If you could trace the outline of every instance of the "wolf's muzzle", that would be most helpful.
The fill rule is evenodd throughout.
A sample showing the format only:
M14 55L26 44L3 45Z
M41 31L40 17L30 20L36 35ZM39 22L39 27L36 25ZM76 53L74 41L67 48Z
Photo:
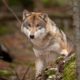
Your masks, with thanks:
M30 35L30 38L33 39L34 39L34 35Z

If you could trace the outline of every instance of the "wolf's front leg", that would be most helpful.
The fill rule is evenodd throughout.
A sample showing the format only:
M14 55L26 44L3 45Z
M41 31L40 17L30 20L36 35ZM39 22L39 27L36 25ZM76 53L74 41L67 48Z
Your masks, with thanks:
M36 61L36 80L46 80L47 79L47 75L45 73L46 65L46 61L42 58L38 58ZM45 58L45 57L44 56L44 58Z
M35 64L36 72L35 78L36 76L36 78L41 77L42 77L43 74L46 67L46 62L44 54L44 52L40 50L34 49L33 48L36 58ZM43 79L38 79L41 80Z
M36 69L36 77L37 77L41 76L45 68L44 60L40 58L37 58L35 65Z

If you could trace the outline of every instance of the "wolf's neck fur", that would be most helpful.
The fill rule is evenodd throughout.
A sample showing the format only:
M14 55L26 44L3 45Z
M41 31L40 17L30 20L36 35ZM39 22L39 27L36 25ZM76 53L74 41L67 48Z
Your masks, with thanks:
M39 40L38 38L38 40L34 40L32 43L34 47L35 48L39 49L43 49L47 47L51 41L52 40L52 36L48 33L44 36L44 38Z

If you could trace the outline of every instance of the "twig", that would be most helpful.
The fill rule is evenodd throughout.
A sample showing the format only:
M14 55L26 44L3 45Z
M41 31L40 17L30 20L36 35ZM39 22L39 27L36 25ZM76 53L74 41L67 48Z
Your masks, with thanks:
M21 80L20 79L17 72L16 71L15 69L15 74L17 78L17 80Z
M3 4L7 7L10 12L12 13L19 23L21 26L21 21L20 20L15 13L8 5L5 0L2 0Z
M22 80L25 80L25 77L28 72L30 69L29 65L25 72L23 76Z

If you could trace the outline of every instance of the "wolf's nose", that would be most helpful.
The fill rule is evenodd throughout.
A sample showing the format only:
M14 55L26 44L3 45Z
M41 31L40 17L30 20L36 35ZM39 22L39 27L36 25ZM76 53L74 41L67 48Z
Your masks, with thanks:
M30 35L30 38L33 39L34 39L34 35Z

